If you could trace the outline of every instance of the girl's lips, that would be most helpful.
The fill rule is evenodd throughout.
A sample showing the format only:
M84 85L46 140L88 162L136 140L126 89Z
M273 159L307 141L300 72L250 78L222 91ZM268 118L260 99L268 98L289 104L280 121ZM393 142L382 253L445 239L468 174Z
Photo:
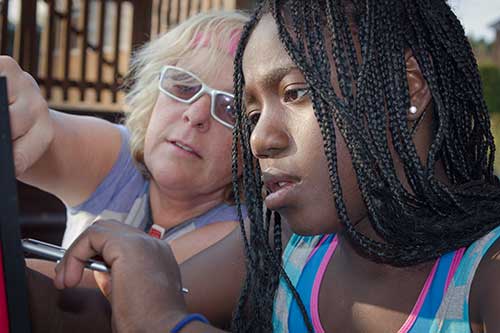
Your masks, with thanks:
M265 199L266 206L270 209L276 209L282 207L286 205L297 186L300 181L298 177L289 175L277 170L271 170L262 173L262 179L266 188L270 192Z
M297 184L298 183L286 182L282 182L278 187L274 187L274 190L270 190L270 192L265 199L265 203L266 207L272 210L276 210L287 205L290 200L290 197L294 194Z

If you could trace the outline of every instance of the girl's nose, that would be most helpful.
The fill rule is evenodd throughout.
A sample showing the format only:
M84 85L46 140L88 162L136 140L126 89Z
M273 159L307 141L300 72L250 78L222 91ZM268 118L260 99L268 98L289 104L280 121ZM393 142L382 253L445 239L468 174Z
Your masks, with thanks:
M285 122L277 117L266 116L264 112L263 112L253 130L250 139L250 143L254 156L259 159L272 158L276 158L288 148L290 144L290 137Z

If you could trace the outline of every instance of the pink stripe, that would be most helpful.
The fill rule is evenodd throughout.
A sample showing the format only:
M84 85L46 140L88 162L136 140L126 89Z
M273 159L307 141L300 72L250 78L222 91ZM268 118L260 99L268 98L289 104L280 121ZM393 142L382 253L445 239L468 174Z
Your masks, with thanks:
M403 325L399 330L398 333L406 333L410 330L414 323L419 313L424 302L431 285L437 269L440 259L439 257L435 263L427 279L414 307L411 312L409 316Z
M194 46L208 47L210 42L211 34L210 32L198 32L195 36L192 43L193 43Z
M323 236L313 250L309 255L306 262L308 262L314 255L321 246L326 240L328 237L328 235L324 235L326 236Z
M237 50L238 45L241 35L241 30L235 27L230 33L229 39L227 47L227 51L230 56L234 57ZM209 32L198 32L195 36L192 43L194 47L200 46L201 47L207 47L211 46L210 43L213 35ZM220 44L216 47L222 48Z
M310 307L313 327L316 333L326 333L321 323L319 315L319 292L325 271L338 243L337 237L335 236L326 253L321 263L315 278L311 295ZM410 314L405 322L398 331L398 333L408 333L415 322L422 307L431 286L439 264L440 258L438 258L435 263L430 273ZM465 248L462 248L456 251L449 269L445 285L444 293L446 291L456 271L465 252ZM308 261L325 241L328 236L324 236L308 257Z
M446 292L457 269L463 256L465 251L465 247L456 251L454 256L449 270L448 273L443 294L446 293Z
M231 31L230 36L230 40L228 48L228 53L233 57L235 56L241 35L241 30L239 29L235 29Z
M324 333L325 331L322 326L319 316L319 305L318 307L319 300L319 293L324 274L331 258L335 250L338 243L337 235L334 238L329 246L326 253L321 262L317 272L313 286L311 295L310 306L312 321L313 326L316 333Z

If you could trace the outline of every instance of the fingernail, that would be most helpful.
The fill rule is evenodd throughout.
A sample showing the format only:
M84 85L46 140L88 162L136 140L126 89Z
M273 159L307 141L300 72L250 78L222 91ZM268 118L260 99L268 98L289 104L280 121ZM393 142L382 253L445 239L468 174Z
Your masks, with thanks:
M64 270L60 269L56 269L56 274L54 278L54 283L57 289L64 289Z

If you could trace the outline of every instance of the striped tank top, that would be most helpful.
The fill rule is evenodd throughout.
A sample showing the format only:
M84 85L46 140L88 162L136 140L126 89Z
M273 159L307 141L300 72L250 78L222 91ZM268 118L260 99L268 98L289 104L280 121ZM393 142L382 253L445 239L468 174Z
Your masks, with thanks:
M430 273L410 314L398 333L465 333L470 332L468 300L471 285L475 271L481 259L490 247L500 237L500 226L472 244L467 249L463 248L449 253L437 259ZM316 333L325 332L319 316L318 302L321 283L327 267L337 245L336 235L314 236L309 237L293 235L284 252L283 261L286 271L301 297ZM275 301L273 323L275 332L284 332L297 333L307 332L300 310L283 280L281 280Z

